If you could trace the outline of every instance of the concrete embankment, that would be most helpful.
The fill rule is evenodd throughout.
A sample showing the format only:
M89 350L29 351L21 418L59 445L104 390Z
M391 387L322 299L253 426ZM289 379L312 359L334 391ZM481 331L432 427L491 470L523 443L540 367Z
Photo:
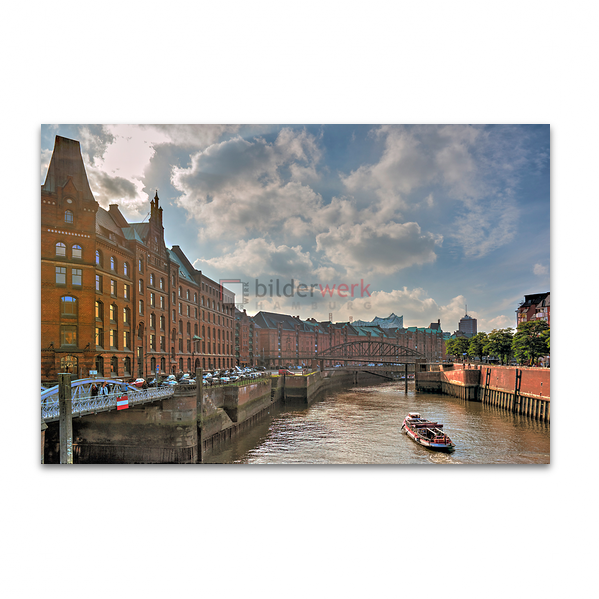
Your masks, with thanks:
M74 463L198 463L203 453L221 442L232 438L253 426L268 414L273 405L308 406L322 397L329 391L339 390L356 385L369 385L388 381L386 377L369 373L340 370L313 373L305 376L278 376L255 380L244 385L206 387L202 389L203 414L201 419L196 386L178 386L173 397L150 404L135 406L120 411L114 410L72 419ZM59 463L59 436L58 423L49 423L45 434L44 463Z
M416 373L415 383L417 391L442 393L470 401L479 401L539 420L550 422L550 370L543 368L516 367L483 365L477 365L470 368L460 364L454 365L422 365L425 370Z

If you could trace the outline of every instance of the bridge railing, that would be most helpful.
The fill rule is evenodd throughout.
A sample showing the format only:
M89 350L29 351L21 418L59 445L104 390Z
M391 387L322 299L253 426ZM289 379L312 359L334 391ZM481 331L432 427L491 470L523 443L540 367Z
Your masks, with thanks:
M116 409L118 400L126 395L130 406L156 401L174 395L174 387L164 387L140 389L124 383L107 379L83 379L72 382L71 386L72 416L80 416ZM41 407L41 418L46 421L51 421L59 419L59 406L58 385L42 392ZM109 384L110 392L106 394L91 395L91 385L105 382Z

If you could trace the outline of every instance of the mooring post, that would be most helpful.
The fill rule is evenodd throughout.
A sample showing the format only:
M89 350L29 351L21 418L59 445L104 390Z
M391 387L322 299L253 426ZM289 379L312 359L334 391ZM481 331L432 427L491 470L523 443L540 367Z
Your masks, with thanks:
M59 391L59 430L60 464L73 464L72 415L71 373L58 373Z
M196 368L196 394L198 430L198 462L201 463L203 462L203 387L203 368Z

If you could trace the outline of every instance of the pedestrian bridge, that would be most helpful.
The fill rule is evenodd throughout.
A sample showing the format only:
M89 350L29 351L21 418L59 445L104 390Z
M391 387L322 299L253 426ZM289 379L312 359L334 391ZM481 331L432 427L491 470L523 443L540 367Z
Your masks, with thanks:
M142 389L118 380L100 378L88 378L71 381L72 416L82 416L117 409L117 401L127 399L128 406L149 403L164 399L174 395L175 391L174 386ZM57 421L59 417L59 389L57 384L56 386L41 390L41 417L45 422ZM91 396L92 384L101 387L106 381L110 393Z

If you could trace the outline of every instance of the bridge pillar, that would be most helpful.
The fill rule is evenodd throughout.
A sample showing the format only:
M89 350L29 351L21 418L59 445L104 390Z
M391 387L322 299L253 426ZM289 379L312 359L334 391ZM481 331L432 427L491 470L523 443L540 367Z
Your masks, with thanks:
M58 373L59 391L59 429L60 461L61 464L73 464L73 439L72 416L71 373Z
M204 442L203 433L203 368L196 368L196 392L197 414L197 423L198 445L198 463L203 463L203 440Z

